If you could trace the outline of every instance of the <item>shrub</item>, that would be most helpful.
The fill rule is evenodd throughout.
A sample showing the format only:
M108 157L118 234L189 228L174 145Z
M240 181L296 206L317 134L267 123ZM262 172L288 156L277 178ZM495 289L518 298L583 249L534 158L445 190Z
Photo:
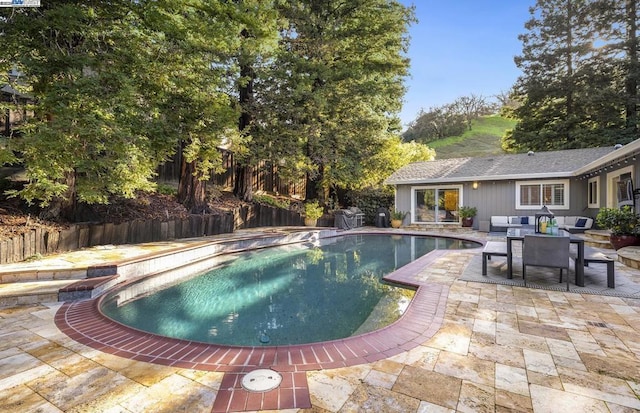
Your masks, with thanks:
M157 193L164 195L175 196L177 195L178 191L175 187L172 186L167 184L163 184L159 183L158 185L157 183Z
M392 212L391 210L390 216L392 220L404 220L404 219L408 213L403 211L393 210Z
M640 235L640 218L630 206L625 206L621 208L601 208L596 217L596 223L600 228L610 230L613 235Z
M382 207L392 210L394 202L394 194L392 188L364 188L366 189L349 191L346 195L346 197L352 206L358 207L365 215L365 222L369 223L373 223L378 209Z
M324 212L323 208L319 205L318 201L312 201L305 203L305 217L311 219L317 219L323 216Z
M463 218L473 218L477 213L477 207L463 206L459 208L460 217Z
M267 194L255 194L253 197L254 202L278 208L285 209L289 209L289 202L272 196Z

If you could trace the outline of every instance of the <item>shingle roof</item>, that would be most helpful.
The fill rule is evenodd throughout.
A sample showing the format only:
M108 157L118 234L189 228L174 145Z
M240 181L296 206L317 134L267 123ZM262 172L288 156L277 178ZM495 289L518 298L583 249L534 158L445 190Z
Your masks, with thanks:
M393 185L416 183L459 182L475 180L489 180L547 178L572 177L581 168L616 150L612 145L611 147L605 147L577 149L545 152L501 155L467 158L456 158L412 163L400 169L391 175L384 183Z

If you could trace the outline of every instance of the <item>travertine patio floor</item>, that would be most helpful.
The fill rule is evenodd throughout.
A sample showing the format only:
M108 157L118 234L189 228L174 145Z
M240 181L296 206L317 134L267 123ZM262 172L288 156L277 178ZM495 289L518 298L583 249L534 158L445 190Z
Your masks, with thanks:
M300 411L327 412L377 411L420 412L480 412L509 411L555 412L560 411L623 412L640 411L640 299L586 294L465 281L459 278L479 253L479 249L443 253L418 275L422 280L448 287L444 320L441 327L432 337L413 349L372 363L306 372L312 408ZM25 412L211 412L225 373L164 366L118 357L78 343L61 332L53 322L60 303L0 308L0 411ZM640 270L624 268L625 274L631 278L640 277Z

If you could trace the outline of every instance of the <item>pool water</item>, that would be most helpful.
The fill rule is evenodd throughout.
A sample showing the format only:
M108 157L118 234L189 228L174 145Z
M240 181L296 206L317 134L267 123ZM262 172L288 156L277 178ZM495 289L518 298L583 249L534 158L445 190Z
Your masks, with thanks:
M246 346L301 344L338 339L378 329L398 320L412 298L414 291L385 283L381 278L434 249L476 247L476 243L445 238L401 235L369 235L359 234L321 240L319 245L303 244L266 248L227 256L223 263L202 274L191 277L181 283L148 291L129 293L118 291L111 293L103 300L101 309L106 316L131 327L164 336L210 343Z

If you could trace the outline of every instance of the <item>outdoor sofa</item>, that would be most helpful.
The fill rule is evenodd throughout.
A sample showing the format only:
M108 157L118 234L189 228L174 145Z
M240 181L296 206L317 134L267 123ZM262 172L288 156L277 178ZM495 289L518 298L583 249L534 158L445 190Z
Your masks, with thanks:
M506 232L508 228L524 228L535 229L535 216L491 216L490 225L490 232ZM588 217L580 216L555 216L555 218L559 228L566 230L572 233L580 233L593 227L593 219Z

